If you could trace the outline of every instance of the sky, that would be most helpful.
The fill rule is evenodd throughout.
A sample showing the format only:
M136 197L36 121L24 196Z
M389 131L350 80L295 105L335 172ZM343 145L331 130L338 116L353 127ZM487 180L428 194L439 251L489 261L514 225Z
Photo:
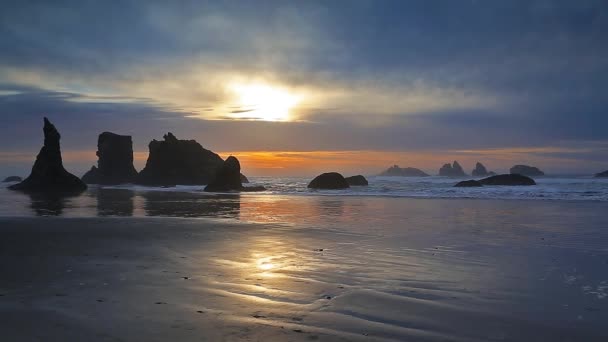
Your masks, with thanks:
M64 165L78 176L96 162L96 138L103 130L133 136L136 169L146 164L148 142L170 131L182 139L193 139L224 157L234 153L240 160L246 175L311 175L325 171L374 174L394 164L420 168L435 175L442 164L457 160L469 171L478 160L499 173L520 163L538 166L550 173L594 173L608 169L608 43L608 1L454 1L448 0L368 1L5 1L0 12L0 173L26 175L42 143L42 116L48 116L61 132Z

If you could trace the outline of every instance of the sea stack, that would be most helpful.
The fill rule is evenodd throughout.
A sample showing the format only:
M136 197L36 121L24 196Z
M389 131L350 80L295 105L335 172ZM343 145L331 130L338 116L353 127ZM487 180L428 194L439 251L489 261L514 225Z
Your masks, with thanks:
M608 170L603 172L602 172L595 175L596 178L608 178Z
M369 184L366 178L362 175L358 175L354 176L346 177L345 179L350 186L368 186Z
M266 190L263 186L253 187L243 187L242 182L242 178L240 163L237 158L233 156L229 156L223 163L221 167L217 172L213 181L205 187L204 191L209 192L245 191L262 191Z
M18 176L8 176L10 177L6 177L2 182L6 183L7 182L21 182L22 180L22 178Z
M308 184L308 188L319 189L341 189L350 188L349 184L346 180L340 173L334 172L330 172L328 173L324 173L316 177Z
M394 165L386 170L379 174L379 176L389 176L412 177L425 177L430 176L422 170L415 168L410 167L402 168L401 169L398 165Z
M491 171L487 171L486 167L483 164L479 162L477 162L474 170L472 170L472 176L477 177L483 177L495 175L495 173Z
M99 184L110 185L128 183L134 183L138 174L133 165L133 155L132 140L131 136L124 136L109 132L102 132L98 138L98 148L97 152L98 160L98 167L93 166L91 170L84 175L81 179L88 184Z
M448 163L445 164L440 168L439 173L440 176L453 177L465 177L466 175L464 171L460 165L457 161L454 161L452 165Z
M139 174L135 183L146 185L164 186L171 185L203 185L208 184L214 179L217 172L222 166L224 162L222 158L217 154L202 147L199 143L194 140L179 140L170 132L165 135L163 141L152 140L149 145L149 156L145 167Z
M510 173L513 174L518 174L528 176L530 177L543 176L545 175L545 173L536 167L534 167L526 165L515 165L510 169Z
M70 173L63 168L60 146L60 140L61 136L53 124L45 117L43 130L44 134L44 145L41 149L36 159L30 175L23 181L17 184L10 186L9 189L35 193L78 193L86 190L87 186L76 176Z

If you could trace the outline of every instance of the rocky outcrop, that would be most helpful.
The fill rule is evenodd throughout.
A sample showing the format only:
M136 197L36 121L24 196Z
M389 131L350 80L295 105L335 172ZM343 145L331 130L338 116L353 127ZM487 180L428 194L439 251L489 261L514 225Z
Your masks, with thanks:
M455 160L451 166L449 163L445 164L440 168L439 173L440 176L453 177L465 177L466 175L460 164L456 161Z
M240 163L237 158L233 156L229 156L223 163L221 167L218 171L213 181L205 187L204 191L209 192L245 191L262 191L266 190L263 186L251 187L243 187L241 178L242 174L240 172Z
M340 173L334 172L324 173L316 177L308 184L308 188L319 189L344 189L350 187L348 183L344 177Z
M479 162L477 162L474 170L472 170L472 176L477 177L483 177L495 175L495 173L491 171L487 171L487 170L483 164Z
M247 177L243 174L241 172L240 176L241 182L245 184L248 183L249 183L249 181Z
M389 176L412 177L425 177L429 175L421 170L416 168L407 167L405 168L401 168L397 165L394 165L386 170L379 174L379 176Z
M539 169L538 168L526 165L515 165L510 169L510 173L513 174L518 174L531 177L540 176L544 176L545 174L544 172Z
M608 170L603 172L602 172L595 175L595 177L600 178L608 177Z
M469 180L465 181L462 181L457 183L454 187L479 187L483 186L479 181L475 180Z
M497 175L482 179L479 182L484 185L497 185L518 186L525 186L536 185L535 181L531 178L520 174L504 174L500 175Z
M217 172L222 166L224 162L220 156L213 152L204 148L194 140L178 140L171 132L164 136L164 141L153 140L149 145L149 156L145 167L139 174L135 183L146 185L174 185L178 184L187 185L201 185L208 184L214 179Z
M9 176L2 181L5 182L21 182L22 180L22 178L18 176Z
M358 175L354 176L346 177L345 179L350 186L366 186L369 184L367 180L364 176L360 175Z
M60 147L60 140L61 136L53 124L46 118L44 118L44 145L41 149L33 166L31 174L23 181L17 184L10 186L9 189L35 193L35 192L46 193L77 193L86 190L87 186L77 177L65 170L62 163L62 159Z
M98 148L97 152L98 160L98 167L94 167L83 176L82 180L88 184L99 184L110 185L128 183L134 183L138 174L133 165L133 157L132 140L131 136L124 136L108 132L102 132L98 138Z

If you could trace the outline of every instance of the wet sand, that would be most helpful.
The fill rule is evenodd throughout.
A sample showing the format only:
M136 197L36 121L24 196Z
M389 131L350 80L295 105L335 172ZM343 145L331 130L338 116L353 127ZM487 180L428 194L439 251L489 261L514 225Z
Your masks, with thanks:
M608 259L605 206L593 204L571 204L544 202L424 200L365 201L379 214L377 218L356 218L357 199L344 199L338 211L328 197L321 204L328 212L304 223L251 223L217 219L151 218L0 218L0 330L5 341L228 341L393 340L426 341L607 341L608 333L604 326L608 316Z

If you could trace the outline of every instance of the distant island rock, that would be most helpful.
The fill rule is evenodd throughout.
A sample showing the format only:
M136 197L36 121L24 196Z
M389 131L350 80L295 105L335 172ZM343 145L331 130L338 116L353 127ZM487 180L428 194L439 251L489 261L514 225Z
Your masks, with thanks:
M520 174L501 174L482 179L478 181L476 180L470 180L458 182L454 187L479 187L485 185L517 186L527 186L536 185L535 181L531 178Z
M344 189L350 187L348 183L344 177L340 173L334 172L324 173L316 177L308 184L308 188L319 189Z
M457 161L454 161L452 165L451 166L448 162L442 166L439 171L439 176L454 177L463 177L467 176L463 169Z
M425 177L430 176L422 170L415 168L408 167L404 168L401 168L397 165L394 165L386 170L379 174L379 176L389 176L412 177Z
M262 191L266 190L263 186L253 187L243 187L241 178L242 174L240 172L240 163L237 158L233 156L229 156L223 163L221 167L218 171L213 181L205 187L204 191L209 192L245 191Z
M603 172L602 172L595 175L595 177L600 178L608 177L608 170Z
M194 140L179 140L170 132L164 135L164 141L153 140L149 145L149 156L144 168L137 177L136 183L144 185L150 185L161 186L181 184L182 185L203 185L208 184L214 179L216 174L224 163L223 159L217 154L202 147L199 143Z
M367 180L364 176L360 175L358 175L354 176L346 177L345 179L350 186L368 186L369 184Z
M484 186L480 182L473 179L470 180L468 180L459 182L454 185L454 187L459 188L468 188Z
M513 174L518 174L531 177L540 176L544 176L545 174L544 172L539 169L538 168L526 165L515 165L510 169L510 173Z
M93 166L81 179L88 184L98 184L111 185L129 183L134 183L138 174L133 165L133 155L132 140L131 136L124 136L109 132L102 132L98 138L98 149L96 153L98 157L98 167Z
M491 171L487 171L486 167L481 163L479 162L477 162L474 170L472 170L472 176L477 177L482 177L495 175L497 174Z
M61 136L53 124L45 117L43 130L44 134L44 145L41 149L36 159L30 175L20 183L10 186L9 189L27 192L38 193L78 193L87 189L87 185L76 176L66 171L63 166L60 145L60 140Z
M22 180L22 178L18 176L9 176L3 180L4 183L11 182L21 182Z

